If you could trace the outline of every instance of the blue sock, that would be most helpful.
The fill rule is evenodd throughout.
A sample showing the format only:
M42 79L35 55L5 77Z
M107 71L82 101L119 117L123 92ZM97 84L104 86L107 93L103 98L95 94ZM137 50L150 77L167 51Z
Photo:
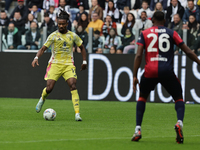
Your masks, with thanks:
M180 100L176 101L175 102L175 109L177 113L177 119L183 121L185 109L185 105L183 101L183 100L178 101Z
M142 101L138 100L136 108L136 126L141 126L141 125L143 118L144 110L145 112L146 101Z

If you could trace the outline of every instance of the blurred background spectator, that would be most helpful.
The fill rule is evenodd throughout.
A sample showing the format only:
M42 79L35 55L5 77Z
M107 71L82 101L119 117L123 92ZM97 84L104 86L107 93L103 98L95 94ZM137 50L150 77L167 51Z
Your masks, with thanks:
M143 1L141 7L142 5L142 8L138 10L138 19L140 15L141 17L141 14L144 10L146 12L147 16L147 18L151 19L150 18L152 17L153 13L150 9L147 1Z
M43 0L26 0L26 5L29 9L30 10L33 6L34 5L38 6L36 7L39 8L40 11L43 7Z
M175 14L174 17L173 21L174 20L173 22L168 24L168 28L169 28L177 32L179 32L179 30L182 30L183 23L179 15L180 14Z
M29 13L28 16L27 22L25 24L25 29L26 31L30 29L31 25L31 24L33 21L37 23L38 23L36 19L34 18L33 14Z
M8 49L16 49L18 45L21 45L21 35L19 31L18 32L18 28L15 27L14 23L10 22L12 23L9 23L8 28L5 32L5 37L6 43L8 47Z
M36 18L37 22L41 22L41 13L37 6L38 5L32 5L32 7L30 10L32 15L33 14L35 20Z
M117 50L121 50L122 53L123 51L125 46L127 46L131 44L131 43L135 38L132 32L132 29L130 28L126 28L125 31L124 35L123 36L122 38L121 36L121 40L122 44L117 48Z
M79 11L76 15L74 22L73 21L74 26L77 26L78 24L79 19L80 19L82 14L84 13L85 14L84 17L86 14L87 21L89 24L88 17L88 13L84 10L84 6L82 2L80 2L79 9ZM83 21L83 20L82 19L82 21ZM85 21L85 20L84 19L84 21Z
M55 4L54 0L43 0L43 8L44 12L48 12L50 7L50 6L54 6Z
M7 16L6 12L3 10L1 10L0 17L0 26L7 27L9 23L9 18Z
M115 28L116 30L117 26L116 23L112 21L112 20L111 16L107 15L104 23L101 30L101 35L104 35L105 39L106 38L109 32L109 31L111 28Z
M25 33L25 24L26 20L22 19L22 17L19 11L15 11L13 20L11 21L14 23L15 27L17 27L20 33L23 34Z
M135 20L135 16L131 13L129 13L128 12L126 21L122 28L121 33L123 35L124 35L127 28L131 29L131 33L132 31L133 26L134 28Z
M89 21L92 21L93 17L93 14L96 13L97 13L98 16L100 20L103 20L103 9L98 5L98 1L96 0L92 0L92 6L89 11L89 16L88 17Z
M24 45L19 45L18 44L17 49L21 49L34 50L38 50L39 46L39 41L41 37L40 32L38 30L37 23L33 21L34 22L31 22L30 30L27 31L25 35L26 44Z
M24 0L17 0L17 5L12 12L10 16L10 21L12 21L14 17L15 12L20 12L21 19L24 21L28 20L27 19L28 13L29 12L28 7L24 5Z
M166 21L167 25L168 23L172 23L174 21L173 18L174 20L174 15L177 14L179 14L180 18L182 19L182 18L184 14L185 9L184 8L178 0L171 0L170 6L168 7L167 8L166 19L167 23Z
M45 13L44 14L44 20L40 28L41 32L42 31L44 26L48 27L47 28L47 36L49 36L52 32L56 30L56 27L54 22L49 16L48 12L47 12Z
M111 46L110 50L109 51L110 54L116 54L116 46Z
M84 31L87 27L89 23L88 18L88 14L86 13L82 13L79 19L77 24L78 26L82 26L82 27Z
M119 37L117 36L116 29L115 28L111 28L109 31L109 36L108 34L105 40L104 46L105 50L104 48L104 53L109 53L111 47L113 46L117 47L120 42L119 41Z
M121 20L121 24L124 25L125 21L126 23L127 15L130 11L129 7L128 6L124 6L123 11L123 12Z
M148 28L152 27L152 25L153 25L151 20L147 19L147 15L145 11L144 10L141 14L140 19L137 20L134 26L133 32L135 35L135 33L138 28L141 32L142 31Z
M89 29L90 27L93 28L93 31L99 30L97 31L101 32L102 24L103 26L103 21L99 19L99 17L97 13L95 11L92 15L92 21L90 22L89 23L86 29L87 33L89 33Z
M83 47L86 47L88 43L88 34L87 33L81 25L78 25L77 29L76 30L77 35L82 39L83 43L81 43L85 46Z
M187 23L189 21L189 17L192 13L196 18L197 22L200 22L200 18L198 17L200 17L200 13L199 8L198 6L194 4L194 0L188 0L186 9L185 10L184 14L182 19L184 23Z
M100 39L100 34L99 30L95 30L97 31L94 31L94 35L92 45L92 52L95 53L96 53L97 49L100 48L102 49L103 47L103 41L101 37ZM88 51L89 47L89 44L87 44L86 48Z
M105 9L104 18L105 20L106 16L109 16L107 15L111 16L113 21L115 22L119 22L120 24L120 15L121 17L120 12L121 11L117 10L119 9L114 7L114 3L113 0L109 0L108 5L109 6Z

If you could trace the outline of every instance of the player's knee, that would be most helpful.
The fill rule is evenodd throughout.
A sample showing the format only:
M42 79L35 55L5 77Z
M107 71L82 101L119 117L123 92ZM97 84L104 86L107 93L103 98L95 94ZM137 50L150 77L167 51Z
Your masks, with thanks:
M71 83L70 88L71 91L76 90L76 84L72 84Z
M47 94L52 93L50 92L54 89L53 88L52 86L47 86L46 89Z

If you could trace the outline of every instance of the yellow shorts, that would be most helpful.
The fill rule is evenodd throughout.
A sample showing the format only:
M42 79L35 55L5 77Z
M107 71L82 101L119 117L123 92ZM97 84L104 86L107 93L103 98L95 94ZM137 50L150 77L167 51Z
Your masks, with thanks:
M47 67L46 72L44 79L46 80L51 79L56 81L61 77L59 76L64 76L62 77L66 80L65 81L70 78L75 78L77 79L76 71L76 67L72 65L63 65L59 64L49 63Z

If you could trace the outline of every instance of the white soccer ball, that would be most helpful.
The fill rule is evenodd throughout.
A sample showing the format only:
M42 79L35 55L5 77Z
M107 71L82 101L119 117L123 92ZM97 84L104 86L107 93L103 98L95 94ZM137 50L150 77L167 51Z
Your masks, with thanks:
M43 118L46 120L53 121L56 117L56 111L51 108L49 108L45 110L43 114Z

